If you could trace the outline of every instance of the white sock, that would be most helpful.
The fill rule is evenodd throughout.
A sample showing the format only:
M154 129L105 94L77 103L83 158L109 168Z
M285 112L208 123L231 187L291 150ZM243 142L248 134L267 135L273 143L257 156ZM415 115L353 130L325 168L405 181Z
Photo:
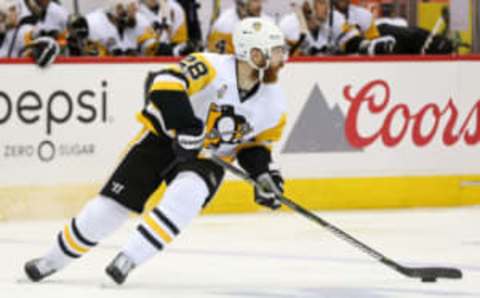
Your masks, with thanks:
M55 243L44 257L58 270L64 267L77 258L84 254L101 240L110 235L124 223L128 218L129 210L112 199L105 197L99 195L89 202L76 217L71 220L58 235Z
M171 182L158 206L144 216L142 221L121 251L138 266L151 258L173 240L178 233L184 229L200 212L203 204L209 193L208 187L202 178L198 174L189 171L179 173L175 179Z

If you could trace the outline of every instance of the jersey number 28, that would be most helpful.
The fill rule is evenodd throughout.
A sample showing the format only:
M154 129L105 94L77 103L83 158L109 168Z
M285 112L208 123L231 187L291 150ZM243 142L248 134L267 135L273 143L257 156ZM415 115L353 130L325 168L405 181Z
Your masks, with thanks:
M195 57L193 56L187 56L180 64L184 70L185 69L189 74L192 79L196 80L203 76L208 74L208 69L206 65Z

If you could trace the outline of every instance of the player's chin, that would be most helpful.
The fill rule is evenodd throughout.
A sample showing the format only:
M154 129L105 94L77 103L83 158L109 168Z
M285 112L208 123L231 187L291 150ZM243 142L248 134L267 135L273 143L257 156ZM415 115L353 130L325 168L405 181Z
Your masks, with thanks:
M284 67L285 63L284 62L280 62L277 64L272 64L265 72L263 82L266 83L273 83L277 82L278 78L278 75L281 69Z

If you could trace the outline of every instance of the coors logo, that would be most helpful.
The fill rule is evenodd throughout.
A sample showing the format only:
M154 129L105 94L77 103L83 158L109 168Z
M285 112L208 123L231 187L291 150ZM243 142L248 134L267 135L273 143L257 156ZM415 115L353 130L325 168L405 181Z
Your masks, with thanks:
M344 98L350 102L345 124L345 134L350 144L357 148L364 148L377 141L381 141L385 146L390 147L396 146L409 136L415 145L420 147L430 144L435 137L440 137L444 145L451 146L461 141L468 145L475 145L480 142L480 99L475 102L469 112L463 118L460 114L455 102L450 98L446 104L429 103L417 109L413 109L405 103L391 104L391 92L389 84L382 80L376 80L366 84L356 93L352 92L352 86L345 86L344 91ZM361 123L358 117L360 113L369 117L382 117L380 126L373 132L367 133L360 133ZM446 124L441 126L441 122Z
M416 147L426 146L433 142L435 138L440 138L442 143L447 146L452 146L461 142L471 146L480 142L480 99L474 102L468 113L462 115L451 97L445 104L429 103L412 107L411 103L391 103L391 88L385 80L376 80L367 83L354 93L352 85L346 86L343 91L343 97L349 104L345 115L337 104L330 107L326 98L319 87L315 85L307 101L295 123L282 151L286 153L294 153L361 152L367 147L377 142L381 142L385 147L394 147L410 139ZM375 126L366 127L365 120L369 123L376 122Z

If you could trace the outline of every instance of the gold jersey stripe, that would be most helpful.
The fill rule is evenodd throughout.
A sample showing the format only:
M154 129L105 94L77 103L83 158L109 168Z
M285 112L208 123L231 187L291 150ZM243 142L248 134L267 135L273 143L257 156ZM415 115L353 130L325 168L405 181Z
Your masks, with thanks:
M186 91L184 86L182 83L178 82L167 82L162 81L154 83L151 89L151 92L158 91Z
M287 117L285 113L281 116L281 117L279 121L276 126L266 130L262 132L258 135L255 138L255 142L274 142L280 140L281 137L285 126L287 121Z
M66 225L64 229L64 235L67 242L70 247L80 254L84 254L90 250L77 244L72 235L71 234L70 229L68 225Z
M367 40L372 40L380 37L380 33L375 23L375 20L373 19L371 24L370 26L364 34L365 34L365 38L369 39Z
M234 52L233 39L233 35L230 33L226 33L217 31L213 31L210 35L208 39L208 48L209 52L214 52L218 54L219 50L216 45L222 41L226 42L225 43L225 53L228 54L233 54Z
M137 37L137 42L140 46L148 40L155 40L156 36L155 32L152 27L151 29L150 27L146 29L145 30L142 34Z
M162 239L167 243L169 243L173 240L171 236L162 228L161 229L160 225L148 214L144 216L144 219L148 226Z
M135 137L131 139L121 152L120 157L123 158L127 155L130 149L135 145L142 140L149 131L149 129L144 125L139 132L140 133L137 133Z
M144 116L141 112L138 112L136 117L139 122L145 126L148 130L149 131L153 133L158 136L159 134L155 128L154 126L149 119Z
M184 43L188 41L188 33L187 26L185 22L182 23L182 24L177 30L174 34L172 38L172 43L179 44Z
M266 144L259 142L253 142L251 143L247 143L238 145L235 149L235 152L238 153L242 150L250 148L255 147L261 146L266 148L268 151L272 151L273 146L271 145Z

